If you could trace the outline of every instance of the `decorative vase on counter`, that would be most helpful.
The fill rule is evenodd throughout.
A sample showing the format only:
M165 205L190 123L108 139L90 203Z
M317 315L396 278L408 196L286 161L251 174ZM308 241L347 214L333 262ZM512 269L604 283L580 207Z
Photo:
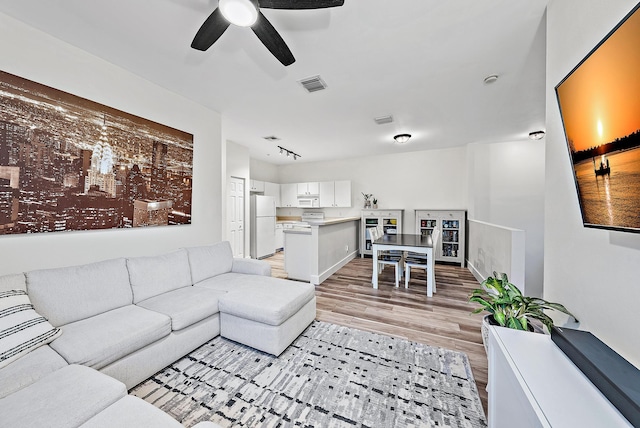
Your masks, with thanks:
M364 204L364 208L366 209L370 209L371 207L371 201L367 200L366 200Z
M379 208L378 207L378 204L373 204L372 208L375 209Z

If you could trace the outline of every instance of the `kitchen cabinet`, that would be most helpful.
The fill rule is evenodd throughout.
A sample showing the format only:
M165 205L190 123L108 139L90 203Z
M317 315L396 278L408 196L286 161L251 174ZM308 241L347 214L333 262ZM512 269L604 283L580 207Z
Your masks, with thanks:
M298 197L297 190L297 183L289 183L287 184L281 184L280 187L281 203L280 207L298 207L297 195Z
M264 192L265 188L265 184L264 181L257 180L251 179L250 182L250 192Z
M299 196L303 196L318 195L319 193L319 183L317 182L308 182L306 183L297 183L297 195Z
M459 263L463 268L465 263L466 227L466 210L415 210L416 228L416 232L426 236L430 235L436 226L440 231L439 242L435 252L435 260L439 261Z
M371 239L366 228L375 227L382 225L385 234L403 234L403 218L404 210L400 209L395 210L371 209L362 210L361 214L360 253L362 258L365 255L372 255Z
M276 207L280 207L281 205L280 184L276 183L266 182L264 182L264 195L266 196L270 196L274 197L276 203Z
M345 180L341 181L319 182L319 199L320 207L351 207L351 181Z

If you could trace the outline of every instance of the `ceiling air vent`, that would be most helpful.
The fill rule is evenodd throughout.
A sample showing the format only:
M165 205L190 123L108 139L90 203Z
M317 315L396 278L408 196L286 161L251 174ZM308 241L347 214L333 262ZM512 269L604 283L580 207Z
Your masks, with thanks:
M310 93L326 89L327 87L326 83L323 81L319 75L301 79L299 83Z
M375 123L379 125L390 123L394 122L393 121L393 116L391 115L385 115L387 116L383 116L374 118Z
M269 141L277 141L281 139L275 136L266 136L262 138Z

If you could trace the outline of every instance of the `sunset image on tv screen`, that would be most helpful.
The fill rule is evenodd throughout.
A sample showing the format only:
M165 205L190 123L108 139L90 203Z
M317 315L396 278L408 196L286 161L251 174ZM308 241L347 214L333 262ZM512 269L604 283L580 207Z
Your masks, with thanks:
M588 226L627 229L640 232L640 12L637 8L556 87L556 91L575 176L584 224Z

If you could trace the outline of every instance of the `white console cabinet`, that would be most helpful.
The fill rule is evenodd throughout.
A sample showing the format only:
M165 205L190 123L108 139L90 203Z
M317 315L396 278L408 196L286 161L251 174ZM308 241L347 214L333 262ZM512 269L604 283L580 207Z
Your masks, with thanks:
M361 211L361 217L360 250L361 258L365 255L372 255L372 244L371 239L366 228L375 227L381 225L385 234L403 234L403 218L404 210L398 209L394 210L374 209L366 209Z
M465 263L466 217L466 210L415 210L416 228L416 232L428 237L436 226L440 231L440 236L438 246L435 253L435 260L439 261L459 263L463 268Z
M601 428L628 427L632 426L555 344L549 335L521 331L500 327L491 326L489 336L488 420L490 428L538 427L559 428Z

